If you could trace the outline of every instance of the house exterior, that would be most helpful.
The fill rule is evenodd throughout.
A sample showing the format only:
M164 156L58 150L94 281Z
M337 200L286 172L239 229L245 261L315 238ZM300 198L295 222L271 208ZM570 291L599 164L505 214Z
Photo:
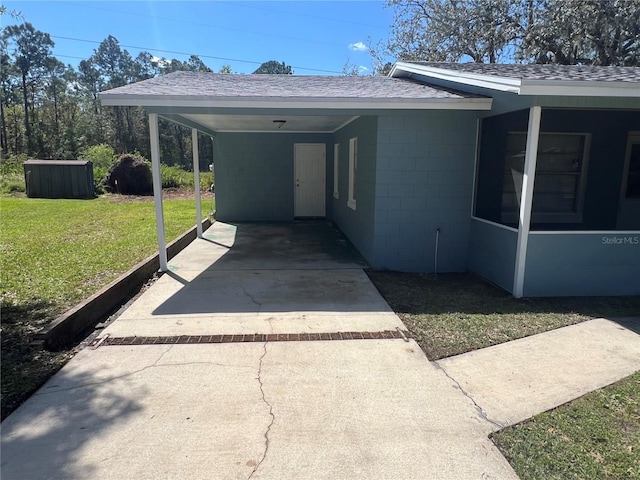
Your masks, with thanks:
M178 72L101 93L103 105L143 105L149 113L154 171L159 181L158 115L214 138L217 218L223 221L289 221L295 218L321 217L333 220L375 269L427 272L475 272L517 296L612 295L640 295L640 68L533 65L501 65L398 62L388 77L359 77L242 75ZM156 190L159 238L163 238L161 192Z

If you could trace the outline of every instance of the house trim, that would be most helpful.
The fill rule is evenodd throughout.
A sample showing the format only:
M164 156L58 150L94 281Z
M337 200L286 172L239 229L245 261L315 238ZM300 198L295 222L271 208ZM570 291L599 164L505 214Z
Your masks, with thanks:
M513 78L451 70L404 62L397 62L392 69L389 76L398 78L410 77L414 74L456 83L499 91L515 93L519 95L562 96L632 97L636 98L640 97L640 91L636 82L567 80L544 80Z
M453 110L491 110L492 99L484 98L366 98L359 99L322 97L307 98L275 97L271 98L257 97L233 97L190 96L111 94L104 92L99 95L103 105L112 106L174 107L217 108L244 108L249 109L274 108L313 109L317 108L343 110L348 109L362 109L366 110L377 109L417 110L424 109Z

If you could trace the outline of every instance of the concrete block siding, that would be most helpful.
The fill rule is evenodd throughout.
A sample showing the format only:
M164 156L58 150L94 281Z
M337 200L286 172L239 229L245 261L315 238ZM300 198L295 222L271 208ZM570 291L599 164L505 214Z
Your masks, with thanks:
M269 134L247 133L218 133L214 143L214 158L216 181L216 219L223 221L289 221L293 219L294 196L293 171L293 143L327 143L327 135L319 134Z
M436 228L440 228L438 260L438 271L466 271L476 142L477 114L473 112L447 111L427 111L379 115L378 130L375 209L374 256L368 259L373 267L405 271L434 272Z
M367 260L371 263L376 254L373 243L377 153L377 116L363 116L345 126L334 134L328 147L327 195L328 217L334 221ZM349 139L358 137L358 156L356 210L347 207L349 188ZM339 199L333 198L333 160L334 144L339 144Z

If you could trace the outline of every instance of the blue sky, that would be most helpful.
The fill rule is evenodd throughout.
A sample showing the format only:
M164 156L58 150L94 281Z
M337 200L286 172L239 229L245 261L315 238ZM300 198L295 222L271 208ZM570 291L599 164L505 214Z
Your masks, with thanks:
M372 67L369 55L364 47L369 37L375 42L387 40L393 20L393 9L384 8L384 1L256 1L252 2L192 1L51 1L3 1L8 10L17 10L37 29L50 34L56 44L53 52L62 61L76 66L80 60L88 58L101 40L112 34L134 57L143 49L159 57L187 59L189 54L197 54L215 72L228 63L236 73L251 73L263 62L270 60L283 61L292 66L296 74L340 74L346 63L361 68L362 73L368 73ZM18 23L5 14L1 20L5 24Z

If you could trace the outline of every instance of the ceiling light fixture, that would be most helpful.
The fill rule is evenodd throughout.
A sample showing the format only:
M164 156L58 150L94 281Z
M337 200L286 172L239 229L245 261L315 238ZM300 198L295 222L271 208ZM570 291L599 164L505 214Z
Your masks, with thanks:
M286 123L286 120L273 120L273 123L277 125L279 129Z

